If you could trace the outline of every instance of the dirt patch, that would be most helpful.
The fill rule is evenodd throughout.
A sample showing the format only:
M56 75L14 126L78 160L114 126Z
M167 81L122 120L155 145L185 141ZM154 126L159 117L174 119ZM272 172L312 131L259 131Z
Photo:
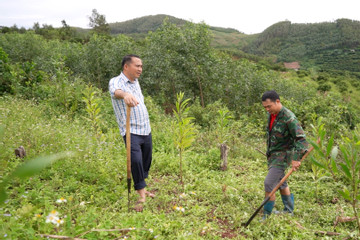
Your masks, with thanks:
M218 231L218 235L222 237L223 238L233 239L238 237L238 235L240 235L246 238L248 236L247 235L238 231L240 229L236 229L232 223L226 218L223 219L215 216L215 212L216 208L212 208L207 214L208 218L207 222L216 222L219 227L220 227L221 231Z

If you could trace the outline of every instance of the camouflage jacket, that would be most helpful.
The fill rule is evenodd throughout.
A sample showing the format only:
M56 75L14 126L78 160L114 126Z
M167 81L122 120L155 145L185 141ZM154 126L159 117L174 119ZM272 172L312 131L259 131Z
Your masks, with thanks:
M268 167L275 167L284 169L291 164L291 160L300 161L302 157L306 152L308 147L308 144L305 138L305 134L299 122L296 117L291 111L284 107L282 107L274 122L271 130L269 130L270 114L269 115L267 129L267 149Z

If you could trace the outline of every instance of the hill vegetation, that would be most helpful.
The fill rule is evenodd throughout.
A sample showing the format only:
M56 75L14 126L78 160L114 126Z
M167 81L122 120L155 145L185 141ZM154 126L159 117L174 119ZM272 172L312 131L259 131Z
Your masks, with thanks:
M162 14L137 18L128 21L111 23L109 24L111 29L111 34L124 34L143 33L147 33L150 31L154 31L160 27L163 23L166 18L169 23L177 24L175 25L179 26L183 26L187 21L167 15Z
M234 53L235 57L242 57L253 60L267 62L268 68L272 63L295 62L300 62L301 69L307 69L316 68L322 70L338 70L359 73L360 71L359 63L360 59L360 22L348 19L338 19L333 22L329 22L302 24L294 24L289 21L285 21L277 23L269 27L261 33L248 35L231 28L209 27L212 34L211 45L218 49L225 50L229 53ZM138 40L144 39L149 31L154 31L160 27L165 20L180 27L189 21L163 14L146 16L122 22L108 23L111 35L124 34ZM78 41L88 41L90 30L70 27L63 20L63 27L59 29L61 32L72 31L72 35L71 39ZM38 23L35 23L33 29L36 33L44 36L49 39L59 38L65 38L57 35L59 35L51 25L44 24L41 28ZM16 25L10 28L3 27L0 32L25 32L27 29L17 29ZM100 13L98 17L104 17ZM61 35L67 35L63 33Z
M288 62L299 61L304 68L310 68L315 66L322 69L344 70L354 72L360 72L360 22L347 19L339 19L334 22L329 22L309 24L293 24L289 21L280 22L273 25L268 28L263 32L250 44L242 49L246 52L262 56L275 55L278 62Z
M210 27L212 35L211 45L216 48L233 52L235 56L251 59L258 62L268 58L272 61L265 60L269 66L271 62L281 63L284 62L300 62L301 68L306 69L316 68L322 70L337 70L353 72L357 73L360 72L360 22L347 19L339 19L334 22L328 22L308 24L293 24L289 21L279 22L267 28L263 33L248 35L240 32L234 29L221 28L217 27ZM178 26L183 26L187 21L166 15L158 15L154 16L148 16L120 23L110 24L112 34L124 33L137 38L142 37L149 31L155 31L162 23L166 19Z

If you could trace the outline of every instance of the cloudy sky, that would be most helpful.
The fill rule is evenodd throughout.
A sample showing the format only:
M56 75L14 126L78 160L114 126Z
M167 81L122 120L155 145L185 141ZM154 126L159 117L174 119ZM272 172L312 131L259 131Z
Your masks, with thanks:
M195 23L204 22L208 25L236 29L247 34L257 33L261 32L271 25L280 21L288 20L294 23L307 23L330 22L340 18L346 18L360 21L360 0L300 0L296 1L280 0L222 0L218 1L204 0L89 0L0 0L0 26L12 26L15 24L19 27L31 28L36 21L41 24L50 24L55 27L61 27L61 20L65 20L68 25L77 27L88 28L89 17L94 9L105 16L108 23L125 21L144 16L160 14L165 14L191 21Z

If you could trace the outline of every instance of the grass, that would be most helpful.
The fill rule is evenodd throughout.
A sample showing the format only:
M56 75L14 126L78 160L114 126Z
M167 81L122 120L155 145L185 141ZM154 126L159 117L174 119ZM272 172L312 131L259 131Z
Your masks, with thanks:
M9 197L5 204L0 207L0 238L9 239L42 239L41 234L76 237L89 239L180 239L323 239L315 234L316 231L339 232L341 237L355 237L356 227L355 222L341 223L334 228L333 223L337 216L353 216L349 203L337 198L337 184L328 179L320 181L318 195L314 195L316 188L308 162L304 164L300 171L290 176L289 185L295 196L295 216L281 215L272 215L267 221L259 223L261 212L246 229L240 225L246 222L263 200L263 181L267 172L264 156L238 141L235 154L230 152L228 171L219 171L220 157L217 147L207 143L203 135L199 134L196 146L185 153L183 173L185 189L183 194L179 176L179 161L172 143L171 117L162 115L159 110L150 102L148 107L151 113L154 147L153 163L148 181L148 189L156 193L156 198L146 201L143 213L128 212L128 203L126 181L126 154L124 145L114 124L115 119L110 110L105 108L103 120L108 126L102 139L96 138L96 133L85 119L79 116L69 116L49 111L49 106L9 97L2 97L0 101L0 124L6 126L3 140L1 144L0 173L0 181L22 162L39 155L70 151L75 153L75 157L57 161L38 175L26 180L13 179L6 188ZM64 222L58 225L46 222L46 218L54 209ZM22 144L27 151L27 156L24 160L16 158L13 151ZM129 199L132 207L136 201L137 197L133 190ZM282 204L278 197L276 209L282 209ZM251 139L260 145L263 139ZM67 202L56 202L63 197Z

